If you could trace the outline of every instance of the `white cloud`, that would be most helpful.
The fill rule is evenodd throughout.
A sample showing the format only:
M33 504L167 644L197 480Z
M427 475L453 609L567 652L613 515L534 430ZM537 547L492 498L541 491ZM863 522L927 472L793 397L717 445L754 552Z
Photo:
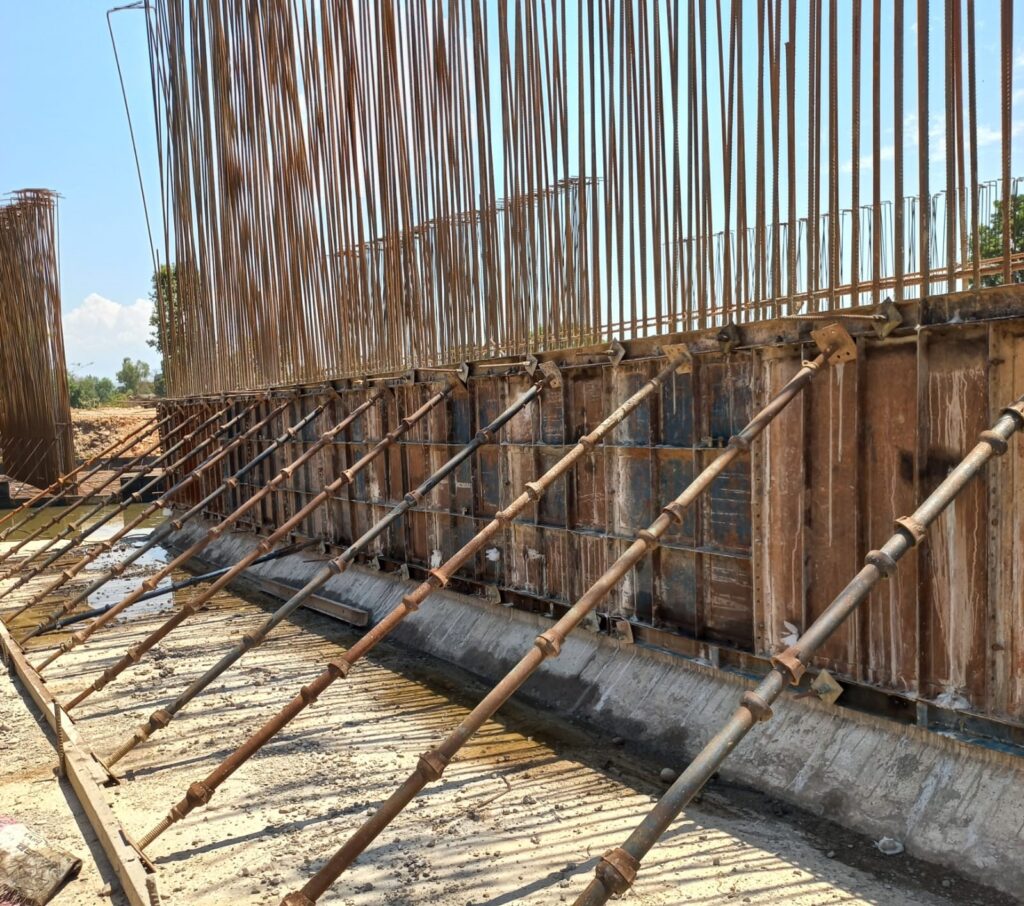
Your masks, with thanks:
M63 313L63 325L66 359L70 370L102 376L114 377L124 357L144 360L157 367L159 361L156 353L146 342L151 333L149 321L153 305L149 299L138 299L133 303L124 305L92 292L79 305Z
M894 160L895 156L895 148L893 144L880 146L880 161L887 161ZM860 159L860 170L872 169L874 160L873 152L862 155ZM843 173L852 173L853 168L852 161L848 160L841 165L841 169Z

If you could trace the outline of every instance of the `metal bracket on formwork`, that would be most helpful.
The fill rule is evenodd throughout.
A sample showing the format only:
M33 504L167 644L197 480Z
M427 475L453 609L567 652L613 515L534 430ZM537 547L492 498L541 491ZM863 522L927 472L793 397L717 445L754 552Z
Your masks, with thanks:
M612 622L612 637L626 644L634 644L634 637L631 623L625 619L614 619Z
M368 568L372 570L377 572L381 571L381 561L379 555L374 555L367 563Z
M410 574L409 567L407 563L403 562L394 573L398 576L404 580L410 580Z
M560 389L562 386L562 380L561 373L557 365L552 361L543 361L539 366L542 373L547 377L549 385L552 389Z
M677 344L666 344L661 346L662 353L670 360L684 355L687 359L677 367L675 373L678 374L686 374L692 372L692 354L686 344L679 343Z
M832 363L841 363L855 360L857 356L857 346L847 331L838 321L823 326L811 332L811 337L822 352L833 349L830 359Z
M500 590L498 586L493 584L488 583L483 586L483 597L488 603L496 605L502 605L503 603Z
M612 341L606 353L610 356L611 366L618 366L625 356L626 351L622 344L617 341Z
M529 376L533 377L539 365L538 359L532 354L528 354L525 360L524 365L526 371Z
M814 679L810 685L811 691L823 702L830 705L834 703L842 694L843 690L841 686L826 669L822 669Z
M886 338L898 327L902 324L903 320L898 308L891 297L887 297L878 307L875 314L875 321L874 325L876 334L879 338Z
M723 354L730 354L740 343L740 332L738 326L734 323L730 323L721 328L716 335L716 339Z

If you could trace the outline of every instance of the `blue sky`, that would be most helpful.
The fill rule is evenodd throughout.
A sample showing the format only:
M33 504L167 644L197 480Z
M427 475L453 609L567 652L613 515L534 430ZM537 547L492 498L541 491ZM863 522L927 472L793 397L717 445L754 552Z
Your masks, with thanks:
M158 367L157 356L146 344L150 306L148 296L152 263L129 136L105 15L113 0L8 0L0 5L0 193L23 187L46 187L60 191L61 266L67 359L73 370L113 376L123 356L143 359ZM128 10L112 17L145 173L151 178L147 187L154 230L159 231L158 199L154 177L156 164L143 13ZM979 148L981 179L999 176L998 6L988 2L978 4L979 100ZM934 78L942 59L942 3L931 3L933 72L931 165L933 192L944 186L941 78ZM1014 119L1014 174L1024 171L1024 17L1015 16ZM907 194L916 192L915 103L913 79L914 5L907 3ZM891 199L892 98L887 91L882 98L883 199ZM862 155L870 154L870 85L864 75ZM840 73L849 72L848 28L842 29ZM870 162L862 172L861 203L870 201ZM848 192L852 160L841 163L841 194ZM748 117L753 115L753 71L747 67ZM840 146L848 146L848 117L840 115ZM746 43L754 46L754 15L745 20ZM882 0L882 18L891 16L892 0ZM799 42L798 71L803 71L804 42ZM865 4L865 42L867 46L870 4ZM882 59L888 62L892 48L885 45Z
M63 196L60 203L61 274L67 360L72 370L113 376L124 356L144 359L156 367L159 358L146 343L150 305L148 295L152 266L130 141L105 14L111 0L9 1L0 4L0 194L24 187L51 187ZM155 161L144 22L141 12L123 12L112 17L144 162Z

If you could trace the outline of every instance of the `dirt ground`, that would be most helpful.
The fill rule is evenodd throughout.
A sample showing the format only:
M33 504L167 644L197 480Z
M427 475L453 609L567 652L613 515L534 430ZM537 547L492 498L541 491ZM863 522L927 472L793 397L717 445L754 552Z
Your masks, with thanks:
M404 906L427 903L451 906L570 903L589 881L599 855L625 838L665 787L657 778L665 765L649 760L628 741L610 739L514 701L465 748L440 783L430 785L321 900L324 904ZM305 881L415 766L418 755L457 723L488 687L471 676L405 649L383 645L222 786L211 802L168 831L151 848L164 904L274 904ZM626 900L647 906L687 903L887 904L1000 906L1013 900L907 856L882 856L871 841L746 790L715 784L652 851ZM112 806L129 834L140 837L197 781L357 636L354 631L325 617L302 610L180 714L170 727L128 756L119 766L128 776L109 793ZM209 666L239 635L265 617L270 602L222 594L138 664L75 710L77 725L101 756L110 752L132 728ZM90 863L90 854L102 861L70 796L52 776L53 748L22 694L1 678L0 811L14 814L87 860L83 874L52 901L58 906L84 906L119 900L104 891L107 870ZM64 701L162 621L190 590L143 607L57 662L46 673L50 688ZM29 650L53 644L39 639Z
M140 407L111 407L91 409L71 409L76 456L80 460L86 459L100 452L118 439L127 435L155 417L155 409ZM155 439L154 435L142 439L128 451L127 456L134 456L143 453L147 446ZM158 455L158 449L151 455Z

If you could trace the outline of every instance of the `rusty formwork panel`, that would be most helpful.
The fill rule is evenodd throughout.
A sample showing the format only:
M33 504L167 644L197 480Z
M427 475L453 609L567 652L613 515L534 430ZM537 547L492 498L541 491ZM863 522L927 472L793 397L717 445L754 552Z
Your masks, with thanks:
M609 598L599 624L602 631L622 632L624 620L634 641L667 647L720 665L758 672L793 630L801 631L822 611L869 549L891 534L891 520L933 489L1003 402L1024 387L1024 305L1017 289L903 305L904 327L885 339L861 332L858 361L838 366L768 429L765 438L723 475L680 527L673 527L653 557L630 573ZM873 594L857 618L842 627L815 663L848 683L845 702L907 720L940 725L952 714L971 730L1024 739L1024 557L1024 454L1015 448L961 498L935 528L927 545L907 556L898 577ZM713 332L685 335L697 353L689 371L674 375L653 401L642 406L563 483L456 577L454 586L500 596L505 604L557 616L611 563L654 514L653 507L707 464L723 444L799 367L798 325L781 320L748 330L739 348L722 352ZM562 387L512 420L501 443L484 449L370 549L369 559L391 570L406 564L415 575L446 559L508 502L510 490L539 473L658 368L653 345L638 342L617 367L597 348L562 357ZM526 374L481 371L305 525L301 533L340 546L355 538L527 386ZM427 384L391 385L384 404L306 466L254 517L249 529L269 531L428 397ZM353 386L342 393L355 406L371 390ZM255 475L239 495L253 491L263 480Z

